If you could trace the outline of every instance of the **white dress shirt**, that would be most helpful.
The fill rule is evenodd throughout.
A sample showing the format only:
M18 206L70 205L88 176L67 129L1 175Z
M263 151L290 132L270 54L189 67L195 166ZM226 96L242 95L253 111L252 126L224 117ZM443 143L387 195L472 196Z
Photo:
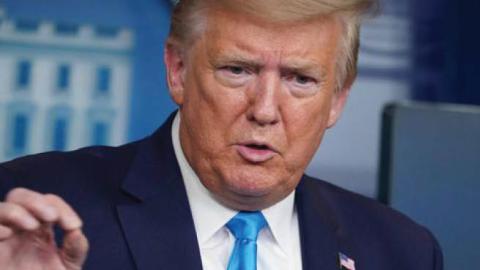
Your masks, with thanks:
M182 150L179 136L180 116L178 112L172 125L172 139L176 157L181 170L192 214L202 261L203 270L225 270L234 246L235 238L224 225L239 212L224 206L215 200L210 192L203 185L187 161ZM257 270L302 270L300 242L297 213L294 204L295 191L288 196L269 208L261 210L268 224L259 234L257 241Z

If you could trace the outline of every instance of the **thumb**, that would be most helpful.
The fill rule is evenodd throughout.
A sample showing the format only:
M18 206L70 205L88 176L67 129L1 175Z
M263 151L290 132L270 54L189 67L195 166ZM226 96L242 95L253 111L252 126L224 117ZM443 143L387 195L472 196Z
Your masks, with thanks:
M71 270L76 270L81 269L83 264L87 257L88 249L89 245L87 239L80 229L76 229L71 231L66 231L64 236L63 243L60 253L61 257L66 269Z

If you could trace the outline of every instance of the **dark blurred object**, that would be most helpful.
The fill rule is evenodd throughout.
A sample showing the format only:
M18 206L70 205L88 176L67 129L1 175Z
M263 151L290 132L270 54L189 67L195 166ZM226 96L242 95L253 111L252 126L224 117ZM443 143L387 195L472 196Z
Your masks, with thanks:
M478 33L478 16L480 12L480 1L464 0L424 0L422 1L411 1L411 5L413 18L414 36L413 52L414 56L413 81L413 97L418 100L470 104L480 104L480 70L477 66L480 61L480 37Z
M480 217L477 209L480 204L480 106L475 106L415 103L413 104L395 104L387 106L384 111L383 118L379 192L379 199L406 214L433 231L443 248L445 259L445 270L467 270L477 268L475 263L480 255L480 235L477 231L480 227Z

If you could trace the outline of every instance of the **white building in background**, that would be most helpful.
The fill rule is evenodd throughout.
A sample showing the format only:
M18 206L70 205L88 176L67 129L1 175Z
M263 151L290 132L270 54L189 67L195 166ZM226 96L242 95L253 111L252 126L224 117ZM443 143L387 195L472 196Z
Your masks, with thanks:
M107 145L117 145L125 142L128 122L131 70L132 33L127 29L58 23L46 21L11 20L0 7L0 162L22 155L52 150L68 150L94 144Z

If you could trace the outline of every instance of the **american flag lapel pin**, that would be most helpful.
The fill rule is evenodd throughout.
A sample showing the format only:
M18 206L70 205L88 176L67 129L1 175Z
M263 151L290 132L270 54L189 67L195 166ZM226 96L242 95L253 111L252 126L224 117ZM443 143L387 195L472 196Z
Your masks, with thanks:
M355 270L355 261L350 258L344 254L343 253L339 253L339 264L340 270Z

